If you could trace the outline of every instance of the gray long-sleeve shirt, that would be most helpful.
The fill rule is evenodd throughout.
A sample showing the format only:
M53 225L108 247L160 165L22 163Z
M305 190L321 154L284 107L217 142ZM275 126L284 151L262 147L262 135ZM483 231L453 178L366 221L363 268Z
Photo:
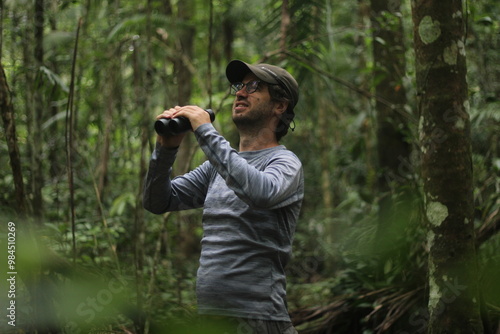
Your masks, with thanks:
M203 227L202 248L196 286L199 313L233 316L265 320L290 321L286 305L286 280L284 268L290 258L293 237L304 193L303 172L301 162L292 152L281 146L256 151L236 152L211 124L204 124L195 131L196 137L208 160L193 171L170 180L171 168L178 150L170 150L157 145L152 155L144 189L144 207L151 212L159 214L163 212L203 207Z

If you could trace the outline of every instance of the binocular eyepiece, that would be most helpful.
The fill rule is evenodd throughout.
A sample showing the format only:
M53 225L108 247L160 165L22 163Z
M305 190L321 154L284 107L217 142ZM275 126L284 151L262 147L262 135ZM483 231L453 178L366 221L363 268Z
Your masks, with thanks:
M177 135L188 131L192 129L189 119L185 117L180 116L175 118L165 118L159 119L155 122L154 127L155 131L160 135ZM210 116L211 122L213 122L215 118L214 112L210 108L205 110Z

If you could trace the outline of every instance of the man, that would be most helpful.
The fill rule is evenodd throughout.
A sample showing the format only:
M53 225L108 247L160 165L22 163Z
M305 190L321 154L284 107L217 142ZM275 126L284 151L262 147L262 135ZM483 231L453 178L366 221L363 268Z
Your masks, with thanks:
M267 64L251 65L235 59L227 65L226 74L235 98L232 109L232 117L240 136L238 152L214 128L206 111L196 106L175 107L165 111L156 118L173 118L181 116L188 118L201 148L208 160L193 171L170 180L171 167L184 134L173 136L158 136L156 147L152 155L144 190L144 208L156 214L172 211L203 207L203 236L201 242L202 247L196 287L199 313L207 319L222 317L235 324L233 333L296 333L290 321L287 309L285 267L290 258L293 236L303 197L304 185L302 165L297 156L278 143L280 138L286 134L294 115L294 108L298 99L298 84L286 70Z

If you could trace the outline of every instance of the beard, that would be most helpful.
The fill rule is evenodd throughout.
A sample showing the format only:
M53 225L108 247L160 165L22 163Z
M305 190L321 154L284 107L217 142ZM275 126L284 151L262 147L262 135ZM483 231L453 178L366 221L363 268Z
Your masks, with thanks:
M265 128L270 126L270 120L273 116L272 113L273 105L272 101L267 103L261 103L253 105L251 109L242 113L233 113L232 119L237 128L241 131L257 133Z

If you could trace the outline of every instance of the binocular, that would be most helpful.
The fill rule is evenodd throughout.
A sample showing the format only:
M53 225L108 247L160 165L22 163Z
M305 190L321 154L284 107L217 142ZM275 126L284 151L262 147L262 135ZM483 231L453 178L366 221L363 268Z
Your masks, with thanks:
M175 118L165 118L159 119L154 123L154 128L157 134L166 136L171 134L171 136L180 134L188 131L192 129L189 119L185 117L180 116ZM209 113L211 122L213 122L215 118L214 112L210 109L205 109L206 112Z

